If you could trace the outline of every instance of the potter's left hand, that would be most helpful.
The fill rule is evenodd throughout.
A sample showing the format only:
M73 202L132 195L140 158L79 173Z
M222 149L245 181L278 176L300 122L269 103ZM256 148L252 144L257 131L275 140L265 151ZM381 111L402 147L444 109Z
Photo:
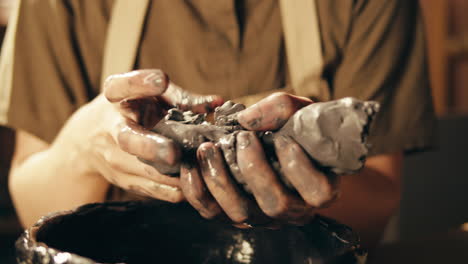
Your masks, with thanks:
M264 218L294 224L303 224L309 221L317 208L323 207L335 199L337 193L335 184L324 174L318 171L303 150L293 139L285 137L276 137L274 140L276 152L284 175L296 190L292 191L284 185L267 160L261 144L254 131L276 130L282 127L289 118L298 110L313 102L309 99L284 93L275 93L243 111L238 116L239 122L243 127L252 131L243 131L237 135L237 161L242 175L254 197L254 201L241 190L228 171L220 148L212 143L205 143L200 146L197 153L200 169L194 167L181 169L181 186L187 200L206 218L211 218L224 212L234 223L264 223L269 221Z

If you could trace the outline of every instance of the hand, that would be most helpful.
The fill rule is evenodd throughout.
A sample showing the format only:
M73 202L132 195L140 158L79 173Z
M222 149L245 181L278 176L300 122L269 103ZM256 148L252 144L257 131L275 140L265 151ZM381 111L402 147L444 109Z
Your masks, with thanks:
M251 131L240 132L237 136L237 162L248 187L252 192L255 203L245 193L233 179L227 169L220 148L212 143L205 143L199 147L197 154L199 166L181 169L181 186L187 200L206 218L211 218L224 213L235 223L247 223L260 224L267 222L265 215L272 220L294 224L303 224L309 221L316 209L325 206L335 199L337 192L335 179L330 179L325 175L317 170L301 147L292 139L280 136L274 138L275 149L285 177L292 185L295 191L290 190L284 185L267 160L261 144L254 131L276 130L283 126L286 122L296 111L313 102L308 99L283 93L277 93L262 100L256 104L239 113L238 120L243 127Z
M78 144L81 149L82 159L89 165L87 169L88 173L101 175L109 182L128 190L146 196L172 202L177 202L185 199L179 187L179 179L160 174L155 168L140 161L136 157L155 163L171 166L179 162L181 153L177 145L171 140L148 130L154 126L166 113L167 109L177 106L183 109L198 112L208 111L223 103L221 98L214 96L201 96L188 93L170 82L166 74L159 70L140 70L111 76L105 81L103 94L75 114L70 123L75 124L75 131Z

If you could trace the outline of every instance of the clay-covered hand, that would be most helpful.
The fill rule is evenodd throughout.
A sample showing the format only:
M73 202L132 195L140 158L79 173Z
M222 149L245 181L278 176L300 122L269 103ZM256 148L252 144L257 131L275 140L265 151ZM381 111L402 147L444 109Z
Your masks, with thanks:
M149 130L166 114L168 109L176 106L182 109L200 113L208 111L223 103L222 99L216 96L201 96L188 93L171 82L166 74L159 70L138 70L132 72L110 76L104 83L104 97L113 105L115 121L109 137L101 137L102 160L98 170L108 181L125 189L147 196L172 202L177 202L185 199L179 187L179 179L160 174L154 167L141 162L141 160L163 166L171 166L179 161L181 153L177 145L171 140Z
M236 139L236 159L244 182L252 195L246 193L231 176L227 168L220 147L212 143L205 143L200 146L197 153L198 161L198 166L184 167L181 171L181 186L187 200L206 218L211 218L220 214L225 213L234 223L264 224L270 221L297 224L302 224L308 222L317 209L329 204L336 196L336 179L330 179L324 174L317 170L307 155L293 139L280 135L274 137L274 147L283 175L278 175L273 168L266 156L261 143L254 131L267 131L280 129L296 111L312 103L309 99L284 93L277 93L266 98L239 113L238 120L241 126L251 131L243 131L238 133ZM288 182L291 186L287 188L283 182Z

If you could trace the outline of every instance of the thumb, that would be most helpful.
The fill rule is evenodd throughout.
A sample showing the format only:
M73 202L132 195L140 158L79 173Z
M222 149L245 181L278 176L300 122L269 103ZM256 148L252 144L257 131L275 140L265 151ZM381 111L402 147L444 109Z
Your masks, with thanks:
M169 82L168 76L160 70L156 69L149 69L147 70L138 70L121 74L117 74L109 76L104 83L104 96L112 103L118 103L125 100L126 101L149 97L158 96L164 93L168 86Z
M261 100L257 103L238 113L238 121L241 126L249 130L260 131L275 130L281 128L294 113L303 107L313 103L313 101L307 98L297 96L282 92L277 92Z
M210 112L216 108L224 103L224 99L222 97L215 95L202 95L191 93L170 82L166 92L161 96L167 103L180 109L186 111L190 110L195 113L205 113Z

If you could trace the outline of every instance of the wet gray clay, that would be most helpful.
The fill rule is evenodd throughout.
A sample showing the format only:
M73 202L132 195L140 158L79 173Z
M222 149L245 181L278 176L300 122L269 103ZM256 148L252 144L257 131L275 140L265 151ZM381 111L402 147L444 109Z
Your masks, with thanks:
M273 145L273 137L284 136L290 137L300 144L319 169L328 174L336 175L354 173L363 167L368 150L368 145L366 141L370 124L379 107L378 103L370 101L363 101L353 98L345 98L339 100L315 103L303 108L294 114L280 130L274 131L261 132L257 134L262 141L266 153L277 172L281 175L281 170L275 156ZM215 124L206 122L206 116L189 112L185 112L175 109L171 109L166 117L155 126L154 131L172 139L181 146L185 154L186 162L190 162L197 148L204 142L211 141L221 146L228 166L232 174L239 183L243 183L236 161L236 134L243 129L237 122L237 113L246 108L242 105L229 101L215 110ZM171 167L164 167L152 163L162 174L178 174L181 164Z

